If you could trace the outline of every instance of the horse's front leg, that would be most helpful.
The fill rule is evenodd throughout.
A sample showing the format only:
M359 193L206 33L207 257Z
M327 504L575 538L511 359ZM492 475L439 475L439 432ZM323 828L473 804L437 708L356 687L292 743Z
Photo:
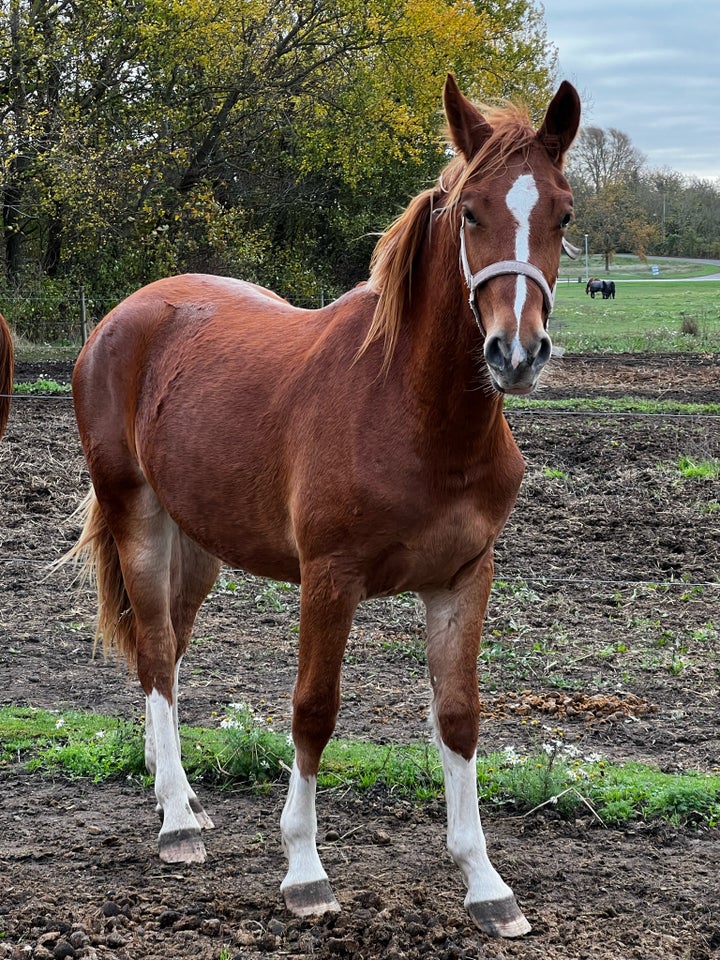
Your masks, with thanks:
M427 607L428 639L428 662L433 692L432 714L444 772L448 822L447 843L450 854L462 872L467 888L465 906L475 923L485 932L493 936L516 937L528 932L531 927L517 905L512 891L502 879L489 860L478 809L476 756L479 722L479 702L477 676L477 659L482 625L492 580L492 559L488 558L451 589L434 591L421 595Z
M281 886L287 908L298 916L316 915L340 909L318 854L316 844L317 824L315 802L318 769L322 753L334 730L340 701L340 681L342 660L352 620L360 595L356 588L343 588L335 581L331 567L327 564L322 568L302 569L302 583L298 674L293 699L293 716L292 727L295 755L288 794L281 818L282 841L290 865Z

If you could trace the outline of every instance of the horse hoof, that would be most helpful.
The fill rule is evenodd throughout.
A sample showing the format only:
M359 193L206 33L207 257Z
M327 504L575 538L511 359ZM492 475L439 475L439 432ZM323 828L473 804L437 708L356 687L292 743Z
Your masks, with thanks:
M332 912L337 912L341 910L328 879L286 887L282 890L287 909L298 917L304 917Z
M161 861L169 863L203 863L206 859L206 853L204 845L199 835L199 830L177 830L165 834L161 833L159 839L159 850Z
M198 800L195 798L190 800L190 806L201 830L205 829L207 830L214 829L214 823L210 817L206 812Z
M499 900L488 901L469 904L467 908L470 915L477 926L486 934L497 937L512 938L523 936L531 930L531 926L519 908L513 896Z

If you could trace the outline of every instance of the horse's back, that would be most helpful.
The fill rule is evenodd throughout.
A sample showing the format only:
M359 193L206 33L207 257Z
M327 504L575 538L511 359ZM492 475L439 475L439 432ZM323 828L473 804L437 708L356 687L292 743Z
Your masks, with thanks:
M236 367L248 368L262 351L266 363L273 354L272 345L287 353L293 341L302 340L311 325L306 319L307 311L299 311L273 292L248 282L207 275L184 275L156 281L136 291L112 310L97 327L78 357L73 378L73 391L80 408L93 403L98 392L123 393L138 406L145 400L171 390L171 385L186 370L186 378L194 379L193 390L198 399L212 377L215 382L231 381Z

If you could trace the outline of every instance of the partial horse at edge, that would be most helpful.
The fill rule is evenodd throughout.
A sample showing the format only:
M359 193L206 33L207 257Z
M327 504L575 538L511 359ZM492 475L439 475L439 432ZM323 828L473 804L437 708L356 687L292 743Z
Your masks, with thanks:
M9 417L14 371L14 351L11 333L4 317L0 313L0 437L2 437Z

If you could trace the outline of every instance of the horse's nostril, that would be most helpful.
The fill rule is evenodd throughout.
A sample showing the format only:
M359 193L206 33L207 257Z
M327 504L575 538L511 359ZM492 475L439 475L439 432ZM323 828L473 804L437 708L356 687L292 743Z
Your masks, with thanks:
M506 353L503 349L502 340L499 336L492 336L487 339L484 350L485 358L487 363L494 368L499 370L504 368L506 363Z
M541 341L535 358L535 362L542 365L546 364L551 357L552 347L552 343L549 336L544 336Z

